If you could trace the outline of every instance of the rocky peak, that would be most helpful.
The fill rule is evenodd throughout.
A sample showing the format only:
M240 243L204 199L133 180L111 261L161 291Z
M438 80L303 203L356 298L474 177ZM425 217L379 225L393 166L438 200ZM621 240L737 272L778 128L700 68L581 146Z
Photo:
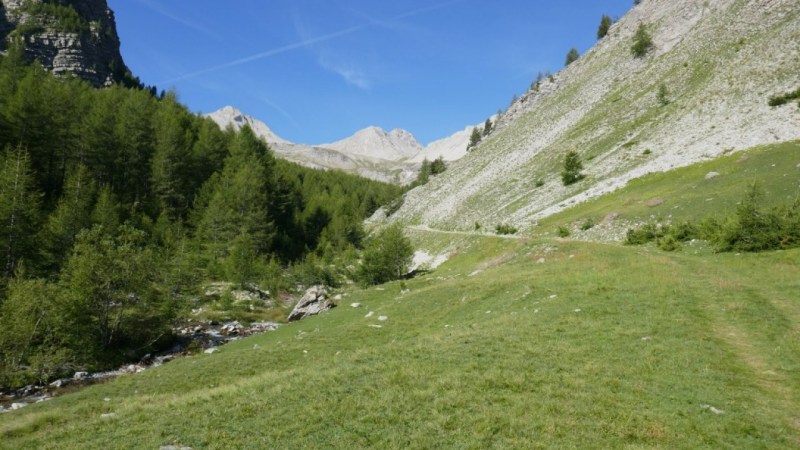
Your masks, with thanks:
M321 147L330 148L346 154L363 156L390 161L398 161L412 157L421 151L422 147L413 135L405 130L397 129L387 132L379 127L372 126L359 131L349 138L333 143L320 145Z
M42 0L0 0L0 47L4 50L9 43L20 42L26 59L39 61L43 67L57 75L73 74L97 87L111 84L123 80L128 70L119 51L120 44L113 12L104 0L64 0L57 2Z

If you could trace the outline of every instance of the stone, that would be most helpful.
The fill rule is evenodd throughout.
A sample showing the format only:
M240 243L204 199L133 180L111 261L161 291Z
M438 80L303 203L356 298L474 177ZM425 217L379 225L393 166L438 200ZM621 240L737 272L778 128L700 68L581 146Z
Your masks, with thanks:
M290 322L300 320L310 316L315 315L328 310L336 306L329 298L329 294L326 288L321 285L309 287L286 319Z
M351 303L350 307L351 306L353 308L358 308L362 305L359 303Z
M80 372L76 372L73 376L73 379L77 380L81 380L85 379L89 377L89 373L84 371L78 371Z
M380 321L384 321L388 320L388 317L383 315L382 315L378 317L379 322Z
M373 311L369 311L365 316L365 318L369 318L373 316L374 314L374 312Z
M209 348L204 351L205 354L212 354L218 351L218 348L216 347L211 347L213 348Z
M12 403L9 409L10 411L14 411L25 407L28 404L24 403Z
M116 414L114 413L105 413L100 415L101 418L112 418L116 416Z
M709 180L717 177L721 175L717 172L712 171L712 172L707 173L705 176L705 180Z
M60 388L64 386L68 383L68 380L63 379L59 379L49 384L50 387L56 388Z

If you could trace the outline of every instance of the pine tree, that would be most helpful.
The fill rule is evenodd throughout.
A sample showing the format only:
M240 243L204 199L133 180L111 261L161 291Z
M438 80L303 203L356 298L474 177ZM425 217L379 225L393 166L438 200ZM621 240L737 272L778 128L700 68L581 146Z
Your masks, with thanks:
M575 183L586 177L581 172L583 166L579 156L576 151L569 151L565 157L564 165L564 169L562 173L562 180L564 185L567 186Z
M493 124L490 118L487 118L484 124L483 131L482 133L483 137L487 137L493 130Z
M430 169L431 175L437 175L444 172L446 169L446 164L444 161L442 155L435 160L431 164Z
M8 278L12 277L20 259L25 258L35 258L35 236L37 231L40 213L40 201L41 195L35 191L34 182L30 159L27 152L21 149L15 149L7 152L1 164L0 171L0 249L3 253L4 275Z
M364 251L362 264L359 270L359 277L364 285L375 285L402 278L407 273L413 258L414 250L409 239L404 234L400 226L395 224L384 229L368 240Z
M580 55L577 49L575 48L571 48L566 57L565 66L568 66L579 59Z
M425 185L429 180L431 173L431 163L425 158L422 163L421 167L416 180L414 184L417 186Z
M645 24L640 23L634 36L634 42L631 48L631 51L635 58L639 58L645 56L653 46L653 42Z
M613 23L612 18L606 15L603 15L597 32L597 39L601 39L605 37L608 33Z
M467 148L468 151L475 147L479 144L482 139L482 131L480 127L473 128Z
M75 238L80 231L91 224L91 211L93 204L96 190L95 185L87 168L80 163L67 178L62 196L53 212L46 221L41 240L50 266L54 268L60 268L75 242Z

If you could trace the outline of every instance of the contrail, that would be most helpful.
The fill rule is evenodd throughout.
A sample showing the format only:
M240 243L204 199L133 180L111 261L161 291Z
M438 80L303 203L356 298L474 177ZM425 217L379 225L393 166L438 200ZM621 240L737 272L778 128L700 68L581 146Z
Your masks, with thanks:
M184 80L220 70L237 66L258 60L270 57L290 51L351 34L375 25L376 22L357 25L331 33L307 39L294 43L248 56L225 63L158 82L158 86ZM468 0L452 0L420 8L393 17L384 22L391 22L407 18L467 1Z

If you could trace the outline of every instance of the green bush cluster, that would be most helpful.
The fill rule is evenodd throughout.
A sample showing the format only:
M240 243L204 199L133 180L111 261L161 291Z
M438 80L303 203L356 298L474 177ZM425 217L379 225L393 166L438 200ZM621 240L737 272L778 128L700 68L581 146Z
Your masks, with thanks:
M517 233L518 229L510 225L506 224L500 224L496 225L495 230L496 234L501 235L512 235Z
M747 192L733 216L721 221L713 219L707 219L697 223L687 221L676 225L657 225L651 222L634 229L628 229L625 243L629 245L640 245L655 241L660 248L667 250L678 250L680 243L696 239L709 241L718 252L753 252L800 247L800 198L790 205L766 210L760 207L759 200L762 194L755 183Z
M557 236L563 238L569 237L571 234L570 229L565 226L559 226L556 231Z
M635 58L639 58L644 57L652 48L654 44L653 43L652 38L645 24L640 23L634 36L634 41L631 47L631 52Z
M800 87L794 91L784 94L771 97L768 102L769 106L781 106L789 102L800 98ZM800 107L800 102L798 102L798 106Z

